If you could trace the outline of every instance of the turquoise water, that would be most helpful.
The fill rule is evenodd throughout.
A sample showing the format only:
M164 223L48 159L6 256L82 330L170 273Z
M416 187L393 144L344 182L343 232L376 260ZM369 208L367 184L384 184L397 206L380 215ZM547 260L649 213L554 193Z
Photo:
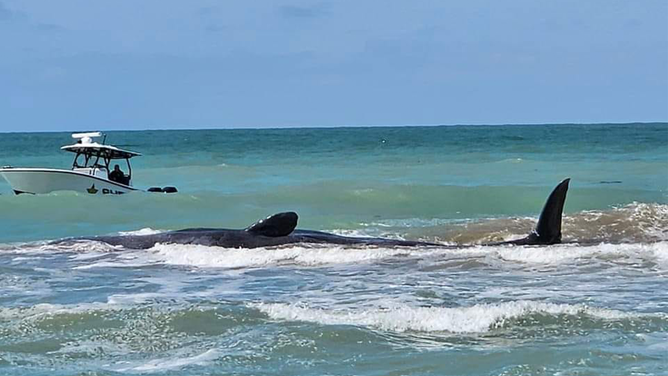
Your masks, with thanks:
M439 374L570 375L667 374L668 351L668 123L617 125L565 125L107 132L109 143L144 154L132 162L135 187L174 185L181 191L173 195L141 193L104 197L65 192L39 196L14 196L4 180L0 187L0 374L45 375L149 373L164 374L285 374L332 375ZM164 244L142 252L89 241L67 246L47 243L54 238L122 233L147 233L190 227L243 227L274 212L293 210L300 214L300 227L353 235L387 236L459 244L476 244L519 237L530 230L550 189L565 177L572 177L564 222L564 237L570 244L538 248L478 246L459 250L445 249L359 248L301 245L271 249L244 250ZM69 168L72 157L58 148L71 142L70 133L0 134L0 165Z

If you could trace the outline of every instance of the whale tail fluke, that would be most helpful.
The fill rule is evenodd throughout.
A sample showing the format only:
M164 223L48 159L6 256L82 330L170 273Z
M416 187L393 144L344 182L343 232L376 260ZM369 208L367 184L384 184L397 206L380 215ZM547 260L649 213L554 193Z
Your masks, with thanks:
M504 244L527 245L547 245L561 243L561 230L563 209L567 193L569 186L570 178L567 178L557 185L550 194L544 206L535 229L526 237L522 239L501 243Z

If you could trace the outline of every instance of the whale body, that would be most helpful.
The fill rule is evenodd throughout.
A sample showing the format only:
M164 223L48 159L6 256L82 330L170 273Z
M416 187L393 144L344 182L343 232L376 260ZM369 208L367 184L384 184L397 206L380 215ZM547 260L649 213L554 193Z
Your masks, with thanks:
M190 244L231 248L251 248L276 246L288 244L307 243L350 245L364 245L394 247L452 247L454 246L428 242L368 237L349 237L318 231L297 229L298 215L294 212L282 212L263 219L244 229L193 228L148 235L129 235L89 237L80 239L99 241L112 245L135 249L148 249L159 243ZM547 199L535 228L527 237L512 241L488 244L493 245L511 244L520 245L549 245L561 242L561 226L563 210L570 179L565 179L555 187Z

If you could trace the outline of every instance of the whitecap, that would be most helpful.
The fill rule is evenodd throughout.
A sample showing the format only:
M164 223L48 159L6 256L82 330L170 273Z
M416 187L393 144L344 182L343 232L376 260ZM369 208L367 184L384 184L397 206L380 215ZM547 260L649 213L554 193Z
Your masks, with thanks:
M565 244L546 247L496 247L496 254L501 260L535 264L556 264L574 261L580 259L587 259L600 258L609 259L622 258L627 259L632 258L655 262L662 266L668 266L668 242L657 242L659 243L641 244L612 244L604 243L593 245L582 246L577 244Z
M631 314L609 309L589 307L585 305L557 304L532 301L515 301L495 304L480 304L467 307L450 308L438 307L415 307L400 305L388 308L356 309L331 309L313 308L303 305L276 303L263 303L251 304L250 307L258 310L275 320L312 322L325 325L350 325L370 327L383 330L399 332L411 331L428 332L481 333L503 326L506 321L535 313L553 315L586 315L607 320L621 319L635 316Z
M154 259L165 264L201 267L232 268L262 267L273 265L292 265L315 266L333 264L347 264L363 262L371 262L394 257L411 255L416 253L429 254L429 251L404 248L355 248L339 246L293 246L274 248L238 249L193 245L158 244L149 250Z

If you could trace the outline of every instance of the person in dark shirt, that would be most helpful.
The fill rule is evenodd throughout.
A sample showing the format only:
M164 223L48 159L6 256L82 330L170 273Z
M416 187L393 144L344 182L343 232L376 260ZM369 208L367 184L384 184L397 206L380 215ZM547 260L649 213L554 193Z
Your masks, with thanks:
M123 172L120 168L118 164L116 164L113 171L109 174L109 180L123 184L125 184L125 176Z

